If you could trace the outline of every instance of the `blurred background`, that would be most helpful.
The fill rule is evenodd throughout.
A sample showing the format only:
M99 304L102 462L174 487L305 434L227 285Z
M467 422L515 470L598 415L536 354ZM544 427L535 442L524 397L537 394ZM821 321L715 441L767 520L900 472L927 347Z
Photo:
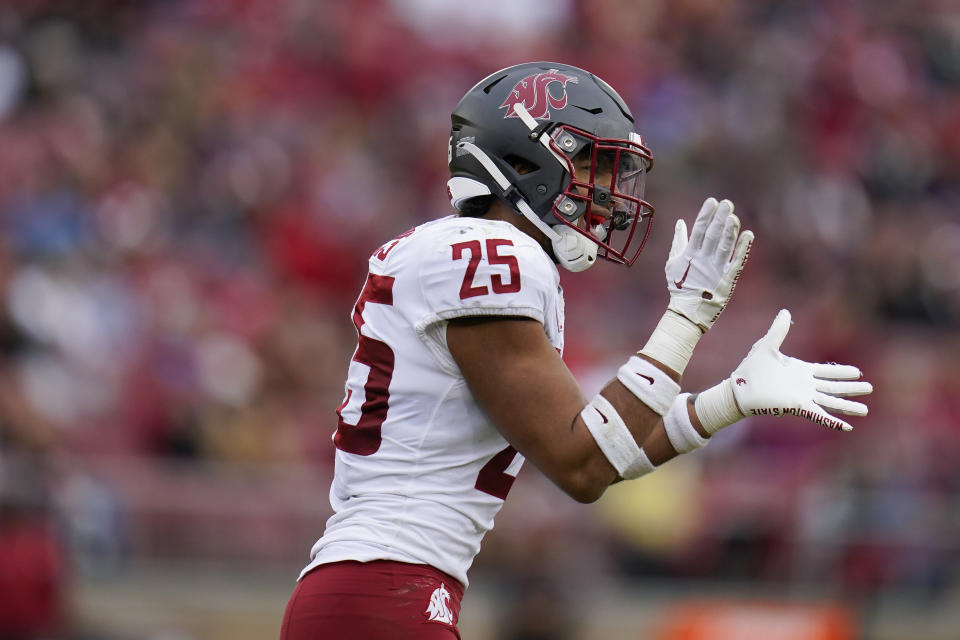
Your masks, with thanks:
M240 640L277 637L285 603L328 514L335 414L356 337L349 316L372 250L414 224L450 213L445 190L449 113L465 90L495 69L538 58L584 66L608 81L626 98L656 159L646 198L658 208L652 241L632 270L603 264L584 274L566 274L568 363L588 394L598 391L626 355L642 345L667 303L662 268L677 217L691 220L706 196L730 197L757 240L734 302L701 344L684 380L688 390L703 389L726 376L784 306L796 321L783 351L808 360L857 363L877 389L852 433L839 434L793 418L747 420L641 482L618 484L594 505L576 505L527 465L475 564L460 627L466 640L583 640L595 638L829 640L960 638L960 6L954 1L553 0L549 1L333 0L3 0L0 17L0 637L24 640Z

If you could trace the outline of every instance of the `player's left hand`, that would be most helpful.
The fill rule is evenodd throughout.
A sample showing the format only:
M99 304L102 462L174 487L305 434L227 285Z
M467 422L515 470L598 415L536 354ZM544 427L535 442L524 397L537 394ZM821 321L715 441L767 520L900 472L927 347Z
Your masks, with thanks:
M868 410L865 404L846 399L846 397L866 395L872 393L872 384L861 380L861 373L856 366L831 363L811 363L781 354L780 348L790 328L792 314L785 309L779 312L767 333L754 344L746 357L730 376L729 381L737 406L744 415L796 415L832 429L847 431L853 429L850 424L834 416L830 412L859 416L866 416Z
M734 213L734 204L728 200L718 201L711 197L704 202L688 237L686 223L681 219L676 222L674 238L665 269L670 300L669 309L689 320L705 332L709 329L722 312L729 301L749 254L754 235L749 229L740 233L740 221Z

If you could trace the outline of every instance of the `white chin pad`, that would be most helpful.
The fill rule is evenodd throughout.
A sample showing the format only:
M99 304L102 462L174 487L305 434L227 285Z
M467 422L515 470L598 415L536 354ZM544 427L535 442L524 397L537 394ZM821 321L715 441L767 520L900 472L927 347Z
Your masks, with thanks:
M553 227L558 237L551 242L556 258L563 267L572 272L581 272L595 264L599 245L574 229L565 225L557 225ZM602 234L605 236L605 229Z

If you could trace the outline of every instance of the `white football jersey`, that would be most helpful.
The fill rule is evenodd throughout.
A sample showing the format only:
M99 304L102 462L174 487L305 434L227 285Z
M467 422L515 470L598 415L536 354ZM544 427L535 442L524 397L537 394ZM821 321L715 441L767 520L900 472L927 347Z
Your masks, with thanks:
M311 562L300 576L319 564L348 560L366 561L383 559L431 565L467 584L467 572L523 461L477 406L446 344L446 322L452 318L487 315L531 317L543 324L547 338L562 355L564 310L557 268L539 244L508 222L451 216L420 225L382 246L370 257L368 278L352 314L360 338L349 368L336 434L336 464L330 499L334 512L311 552Z

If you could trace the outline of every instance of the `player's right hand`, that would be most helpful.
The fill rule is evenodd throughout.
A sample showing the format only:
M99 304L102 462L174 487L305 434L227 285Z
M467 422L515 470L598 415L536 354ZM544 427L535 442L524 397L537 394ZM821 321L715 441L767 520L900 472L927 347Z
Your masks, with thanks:
M867 406L862 403L848 400L846 396L859 396L871 393L873 389L871 383L860 380L861 373L857 367L851 365L810 363L782 354L780 348L790 328L791 316L789 310L783 309L778 314L766 335L754 344L746 357L729 378L734 398L741 413L745 415L797 415L820 425L839 430L848 431L852 429L850 424L831 415L830 411L857 416L867 416Z
M681 219L676 222L674 238L665 269L670 300L669 309L691 321L703 331L707 331L722 312L731 297L747 258L754 236L751 230L740 232L740 221L734 213L734 205L728 200L718 201L711 197L704 202L688 237L686 223Z

